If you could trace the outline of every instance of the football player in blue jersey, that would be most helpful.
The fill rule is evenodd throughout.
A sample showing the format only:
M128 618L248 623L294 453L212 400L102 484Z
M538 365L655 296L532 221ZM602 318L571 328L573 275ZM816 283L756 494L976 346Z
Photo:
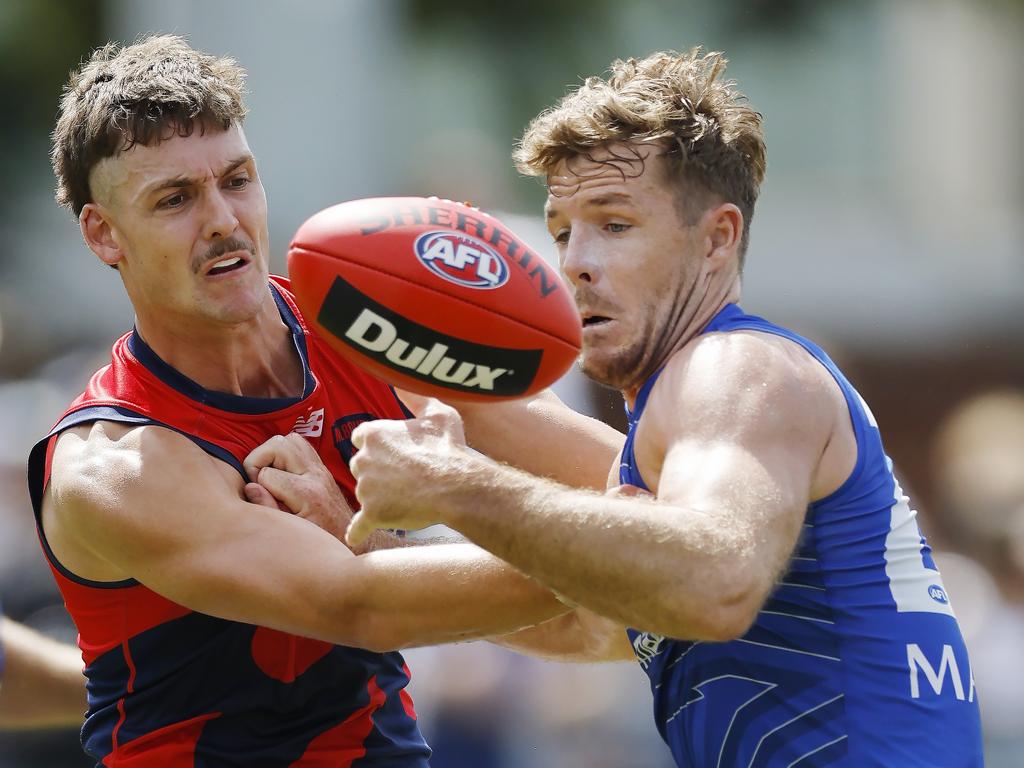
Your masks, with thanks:
M882 446L878 426L867 405L819 346L738 306L751 220L765 169L762 117L724 76L725 58L696 50L614 62L608 78L592 78L532 121L515 155L520 169L547 182L546 220L583 321L582 370L623 393L630 431L608 485L646 489L650 494L580 492L484 458L465 449L459 413L431 403L416 421L363 424L353 436L360 451L351 463L362 508L349 529L349 541L356 544L375 528L415 528L441 521L550 587L579 609L505 641L547 658L615 659L635 656L650 677L657 726L679 766L748 766L965 767L982 765L978 701L962 636L938 571Z

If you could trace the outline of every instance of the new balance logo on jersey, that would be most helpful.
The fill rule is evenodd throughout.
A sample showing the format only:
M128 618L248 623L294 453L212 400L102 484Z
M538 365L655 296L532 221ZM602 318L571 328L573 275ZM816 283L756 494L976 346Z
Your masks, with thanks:
M645 670L651 662L660 652L665 640L664 636L645 632L637 635L633 642L633 646L634 652L639 662Z
M303 416L298 417L291 431L300 435L307 437L317 437L321 436L324 425L324 408L320 408L307 414L304 418Z

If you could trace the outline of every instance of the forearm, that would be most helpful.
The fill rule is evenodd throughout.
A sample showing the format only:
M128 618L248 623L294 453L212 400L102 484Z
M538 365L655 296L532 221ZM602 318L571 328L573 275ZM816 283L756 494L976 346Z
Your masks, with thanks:
M591 663L632 659L632 653L624 627L597 616L584 609L575 609L564 615L505 636L491 638L491 642L530 656L551 661Z
M624 435L606 424L577 412L565 405L551 392L546 391L530 399L496 403L454 403L463 419L466 437L470 446L495 459L535 475L546 477L572 487L604 490L608 471L622 447Z
M753 548L742 525L732 528L710 515L641 498L622 499L569 489L506 467L496 468L472 464L440 501L441 521L572 601L622 624L686 639L716 639L725 627L732 632L735 614L750 600L750 583L744 576Z
M347 643L382 651L484 638L509 633L540 623L569 610L551 592L493 556L470 544L442 544L368 553L355 559L352 581L347 591L350 597L338 620L344 624L343 631L357 633Z
M77 649L52 640L20 624L5 618L0 618L0 638L4 644L6 660L0 696L0 728L32 728L81 726L86 708L85 681L82 672L82 661Z

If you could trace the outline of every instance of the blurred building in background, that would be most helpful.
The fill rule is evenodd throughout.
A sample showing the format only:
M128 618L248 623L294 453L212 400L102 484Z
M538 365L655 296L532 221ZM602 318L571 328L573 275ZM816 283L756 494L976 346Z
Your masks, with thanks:
M613 58L699 44L728 53L730 73L765 117L770 168L754 220L743 306L822 341L872 405L890 452L918 506L968 633L990 746L989 766L1024 765L1023 577L1024 508L1018 483L996 499L966 482L982 470L963 470L965 456L1017 479L1024 475L1023 424L1015 415L1024 386L1024 147L1018 138L1024 118L1024 4L1016 0L864 0L855 3L802 0L529 1L489 6L464 0L307 0L301 3L243 0L158 2L154 0L5 0L0 5L0 85L9 107L2 125L0 213L0 598L10 614L71 640L73 635L37 545L23 477L25 456L133 319L118 279L85 249L73 219L53 203L47 140L66 73L96 44L152 32L180 33L201 49L234 56L249 70L250 114L245 127L268 191L276 271L282 271L289 236L306 216L340 200L377 195L431 195L470 201L501 216L539 252L554 254L539 216L544 188L515 174L508 155L529 119L586 75L601 72ZM423 729L436 749L435 768L659 768L671 763L650 720L646 680L632 665L574 667L529 661L484 643L408 653ZM0 768L87 765L74 733L0 737ZM579 409L621 425L621 403L573 373L559 389ZM978 394L999 390L999 416L952 410Z

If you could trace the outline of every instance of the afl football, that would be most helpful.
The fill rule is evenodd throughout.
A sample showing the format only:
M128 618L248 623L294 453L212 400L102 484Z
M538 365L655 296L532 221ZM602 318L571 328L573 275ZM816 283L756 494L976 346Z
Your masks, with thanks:
M554 269L497 219L468 205L434 198L396 197L348 201L316 213L298 228L288 252L288 269L293 291L308 323L347 359L393 385L420 394L455 400L502 400L525 397L547 387L563 375L577 357L581 342L581 322L569 290Z

